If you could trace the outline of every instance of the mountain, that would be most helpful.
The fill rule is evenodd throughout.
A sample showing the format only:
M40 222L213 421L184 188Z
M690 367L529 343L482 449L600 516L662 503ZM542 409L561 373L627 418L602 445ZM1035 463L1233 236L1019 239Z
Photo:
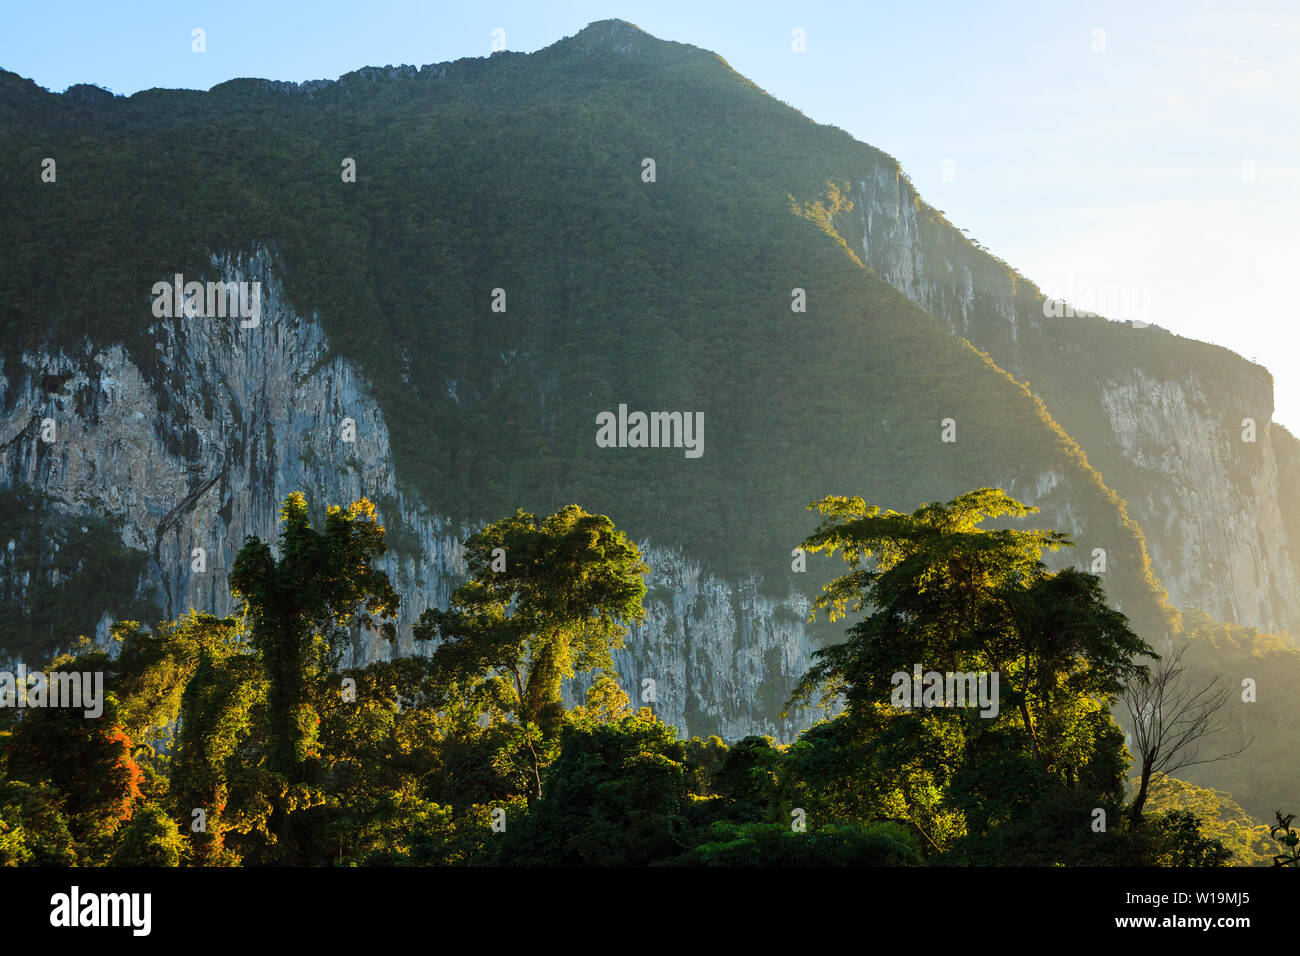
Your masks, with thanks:
M854 494L899 511L989 485L1042 508L1034 523L1071 531L1079 545L1063 561L1091 568L1102 554L1108 595L1157 646L1181 629L1177 605L1242 624L1296 629L1297 441L1271 420L1269 373L1222 349L1100 318L1049 319L1035 286L968 240L918 197L892 158L771 98L708 51L656 39L621 21L602 21L544 50L421 67L366 68L331 82L230 81L204 92L151 90L124 99L84 86L57 95L0 72L0 148L9 159L0 193L1 486L7 495L0 558L8 655L35 661L114 620L232 609L224 577L247 533L272 539L282 498L302 489L317 509L366 494L378 503L392 546L387 566L403 599L397 649L355 634L352 662L415 652L410 625L427 606L444 606L463 569L460 543L476 525L522 507L542 514L574 501L611 517L643 544L651 568L648 617L616 662L628 686L654 680L658 713L692 733L793 735L813 714L779 714L809 655L839 629L807 621L810 597L833 570L826 561L793 571L791 551L816 523L804 506L826 494ZM620 409L703 414L702 450L599 446L597 417ZM260 321L160 315L155 287L184 280L260 283ZM1285 691L1285 670L1257 674L1262 694ZM1259 423L1256 442L1239 440L1244 417ZM57 181L41 181L44 158L56 160Z
M1196 604L1220 618L1267 629L1300 632L1300 497L1300 441L1272 420L1272 378L1266 369L1225 349L1178 336L1158 327L1112 322L1097 316L1051 316L1060 311L1034 284L970 241L921 200L893 161L876 154L845 165L853 174L847 195L854 207L836 218L836 229L867 265L960 336L966 337L1018 380L1029 382L1067 432L1080 442L1143 529L1153 561L1175 604ZM1247 419L1254 423L1254 440L1243 440Z

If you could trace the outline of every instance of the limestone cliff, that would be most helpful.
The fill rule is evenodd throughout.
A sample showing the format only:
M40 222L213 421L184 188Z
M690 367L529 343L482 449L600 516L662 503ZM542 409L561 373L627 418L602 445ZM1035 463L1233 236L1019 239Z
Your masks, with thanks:
M274 541L279 507L290 492L303 489L313 504L348 502L364 494L378 503L391 547L383 562L402 598L396 648L371 634L357 633L348 657L351 664L424 651L413 642L410 625L427 606L445 606L464 569L460 543L468 532L406 494L394 472L385 418L353 364L331 355L318 321L296 314L286 301L267 249L213 261L225 281L261 281L264 319L257 328L241 329L236 320L200 318L156 319L150 331L158 354L152 378L131 361L123 347L23 354L18 377L1 380L6 411L0 422L0 478L7 487L41 487L68 513L120 517L123 541L151 557L138 585L171 618L193 608L224 615L233 609L225 577L247 534ZM791 686L807 667L810 648L807 599L798 593L777 601L759 594L756 581L721 581L671 545L642 541L641 546L650 567L648 619L631 634L615 661L626 691L671 722L737 738L753 731L789 737L794 723L777 718ZM40 424L50 418L56 423L55 442L43 441ZM103 614L96 637L105 641L113 617ZM344 419L355 422L355 441L344 441ZM200 572L195 549L204 549Z
M1181 338L1157 327L1084 316L1046 316L1042 291L958 230L922 200L892 158L870 150L869 155L834 214L835 227L863 263L1043 397L1051 414L1080 444L1144 530L1154 569L1177 606L1199 605L1218 618L1267 629L1300 630L1300 502L1287 491L1300 445L1283 427L1272 423L1272 380L1266 369L1223 349ZM1254 441L1247 440L1245 418L1254 421Z

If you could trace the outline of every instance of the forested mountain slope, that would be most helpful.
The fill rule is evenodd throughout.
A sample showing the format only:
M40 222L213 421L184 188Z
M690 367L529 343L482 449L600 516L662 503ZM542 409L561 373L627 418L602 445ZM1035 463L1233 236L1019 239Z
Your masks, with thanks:
M1181 603L1247 624L1294 621L1295 439L1272 425L1268 373L1219 349L1099 319L1047 320L1034 287L970 243L917 198L890 158L772 99L707 51L655 39L620 21L603 21L545 50L422 67L365 68L333 82L230 81L207 92L149 90L125 99L85 86L57 95L0 72L0 346L4 359L0 478L16 511L5 563L6 654L37 659L114 619L231 608L224 575L247 533L273 538L278 504L295 489L319 507L365 494L377 501L394 545L387 562L403 600L398 651L411 652L410 624L426 607L443 605L461 572L459 545L470 528L520 507L544 514L572 501L609 516L648 547L650 616L617 661L628 684L656 678L663 715L693 733L790 733L808 716L778 717L812 650L836 630L806 624L808 600L830 569L792 570L791 550L814 525L805 504L826 494L854 494L901 511L989 485L1042 508L1033 524L1071 531L1080 546L1064 560L1086 567L1104 550L1107 594L1153 642L1179 629L1161 579ZM152 288L179 273L187 279L262 282L262 321L156 315ZM702 450L598 446L597 416L620 409L703 413ZM114 528L124 547L93 565L45 547L51 530L84 526L95 535ZM389 648L357 638L355 661L385 656ZM110 580L103 601L58 598ZM1238 441L1245 416L1259 422L1258 443ZM40 181L42 158L57 159L57 183ZM56 420L58 441L42 440L43 420Z

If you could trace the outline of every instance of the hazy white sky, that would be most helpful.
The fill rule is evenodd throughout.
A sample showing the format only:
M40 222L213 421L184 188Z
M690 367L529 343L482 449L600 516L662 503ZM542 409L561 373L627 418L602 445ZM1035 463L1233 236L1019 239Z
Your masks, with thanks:
M1300 342L1292 300L1300 242L1300 4L1275 2L995 2L701 3L697 1L440 3L400 0L274 4L236 0L180 4L151 0L127 6L54 2L13 6L0 39L0 65L57 91L75 82L93 82L125 94L156 86L204 89L238 75L295 80L331 78L364 65L437 62L489 53L492 30L503 28L508 49L535 51L597 19L621 17L658 36L715 50L740 72L819 122L831 123L899 158L924 197L991 250L1058 297L1086 282L1150 307L1148 322L1255 357L1275 374L1277 420L1300 432ZM191 52L191 29L207 31L207 53ZM796 27L806 33L806 51L796 54L790 41Z

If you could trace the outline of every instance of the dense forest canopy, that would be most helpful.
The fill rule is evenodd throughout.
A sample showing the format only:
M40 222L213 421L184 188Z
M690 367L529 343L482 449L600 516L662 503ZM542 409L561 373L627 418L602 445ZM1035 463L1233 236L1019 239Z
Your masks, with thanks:
M400 599L374 561L384 553L384 532L368 500L330 509L315 529L301 494L285 500L278 543L247 539L230 577L244 604L239 618L195 613L150 627L127 621L114 626L114 654L89 643L49 663L49 673L102 672L108 681L99 720L66 708L34 706L0 709L0 862L11 865L811 865L1226 865L1284 860L1296 847L1285 817L1270 831L1222 794L1161 776L1145 811L1129 803L1126 739L1108 710L1126 684L1147 679L1159 656L1107 602L1096 575L1044 566L1042 551L1071 545L1062 532L985 528L985 521L1034 511L999 490L983 489L903 515L836 495L814 503L823 521L802 547L841 556L848 570L827 584L818 608L855 619L843 642L822 650L799 693L840 695L846 706L786 746L765 737L683 739L648 706L633 707L608 654L642 615L645 571L636 546L606 518L571 505L542 520L521 510L482 529L468 543L468 575L446 608L426 608L421 626L435 653L339 671L336 651L351 627L384 627ZM945 698L942 684L900 706L895 677L912 678L913 669L993 678L995 708ZM582 705L564 708L560 682L576 673L598 672Z

